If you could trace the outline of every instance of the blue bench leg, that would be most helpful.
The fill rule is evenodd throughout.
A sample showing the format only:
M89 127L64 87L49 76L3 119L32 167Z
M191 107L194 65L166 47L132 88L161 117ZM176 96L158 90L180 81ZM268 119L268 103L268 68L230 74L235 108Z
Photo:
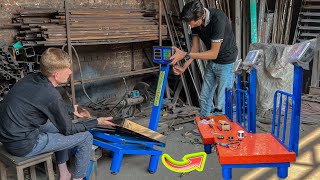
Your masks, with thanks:
M91 176L93 170L93 166L95 162L94 161L90 161L90 166L89 167L87 177L86 175L85 180L90 180L90 176Z
M149 173L153 173L152 174L156 172L157 171L158 163L160 156L161 155L151 155L151 156L148 169Z
M233 169L229 168L222 167L222 175L224 180L231 180L232 178L232 170Z
M123 154L119 152L114 152L113 155L113 157L110 169L112 174L116 174L119 173L123 157Z
M208 145L204 145L204 150L207 154L211 154L212 150L211 151L211 146L209 143Z
M279 178L286 178L288 175L288 167L278 167L278 169L277 174Z

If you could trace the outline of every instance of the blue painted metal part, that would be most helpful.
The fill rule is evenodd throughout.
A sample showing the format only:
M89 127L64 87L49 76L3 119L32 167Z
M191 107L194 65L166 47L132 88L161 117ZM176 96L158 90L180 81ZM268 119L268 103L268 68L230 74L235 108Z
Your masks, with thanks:
M249 91L250 97L248 101L250 105L250 111L249 115L250 117L248 121L249 127L249 131L247 132L255 133L256 131L256 81L257 73L255 68L252 68L250 73L249 82Z
M90 177L92 173L93 169L94 161L90 161L90 164L87 176L86 175L85 180L90 180Z
M286 178L288 175L288 168L290 167L290 163L263 163L261 164L225 164L221 165L222 167L222 171L223 179L226 180L230 180L232 177L232 168L260 168L273 167L277 167L278 169L278 177L282 178Z
M211 144L208 144L204 145L204 150L207 154L211 154L212 153L212 149Z
M94 137L93 144L102 148L107 149L113 152L113 157L110 169L112 173L116 174L119 173L123 157L124 154L145 155L151 155L148 169L150 173L155 173L157 169L158 161L162 153L161 151L153 148L154 145L159 146L164 148L165 144L161 143L142 141L138 139L135 141L133 137L120 136L116 135L107 134L99 131L91 131Z
M250 96L248 92L244 90L240 89L236 89L236 91L237 97L241 97L238 99L236 99L237 107L236 105L237 119L237 123L241 126L248 131L249 131L251 124L251 117L249 114L251 107L250 100Z
M154 148L154 146L165 147L165 144L151 141L145 139L125 136L109 133L108 134L102 131L96 130L89 131L93 134L94 139L93 144L99 147L112 151L113 155L112 163L110 168L111 172L115 174L119 172L124 154L145 155L151 155L148 170L151 173L155 173L157 169L159 159L163 152ZM159 121L164 93L167 81L168 74L170 66L168 58L172 55L169 56L169 51L171 52L173 48L163 47L156 47L156 50L160 50L163 48L160 54L154 54L154 62L160 63L160 70L156 92L152 108L152 112L150 118L149 129L156 131L158 126L158 121Z
M289 140L288 144L285 144L286 131L287 125L288 108L289 102L289 98L291 98L292 105L292 109L294 109L296 103L295 102L292 94L279 90L277 90L274 95L273 115L272 120L272 128L271 132L274 136L277 139L289 150L287 151L292 151L293 149L293 145L292 147L294 136L292 129L293 130L294 123L291 122L290 134L289 135ZM285 96L286 98L286 102L285 107L283 124L282 131L282 136L280 139L280 125L277 125L277 130L276 127L276 115L278 111L278 119L277 124L280 124L281 121L280 121L282 109L282 97ZM280 97L279 104L279 109L278 106L278 96ZM294 117L294 111L290 112L292 113L291 117Z
M232 89L226 88L225 93L225 113L227 117L228 117L231 122L233 121L233 93Z
M157 90L156 88L156 93L153 104L152 109L152 111L149 124L149 129L156 131L158 126L158 122L160 117L162 102L166 85L167 81L168 74L170 66L170 64L165 64L167 65L161 65L160 70L158 81Z
M294 65L294 75L293 94L293 98L295 102L295 107L293 111L294 113L294 131L293 129L294 135L293 146L293 150L296 154L298 156L299 137L300 131L300 122L301 104L302 87L303 75L303 68L297 65Z
M108 141L119 144L120 145L131 144L141 144L143 145L152 147L153 146L165 147L165 144L163 143L156 142L143 140L140 138L131 137L127 136L120 136L115 134L107 133L106 133L102 131L96 130L91 130L91 134L92 133L94 137L101 139L105 139L108 138Z
M237 93L236 91L236 121L239 122L241 121L239 119L241 115L240 112L241 112L239 108L240 108L240 93ZM236 85L236 89L239 89L237 90L241 89L241 80L242 76L238 74L236 77L237 82Z
M302 93L302 85L303 69L297 65L294 65L294 71L293 92L292 94L279 90L275 92L274 99L274 109L272 121L272 133L275 138L285 147L290 151L294 151L298 157L299 134L300 128L301 97ZM244 101L246 100L245 97L247 96L248 107L250 114L248 118L248 131L251 130L252 134L256 132L255 127L256 129L256 93L255 89L256 85L256 70L251 71L249 80L250 82L249 92L242 90L240 85L241 81L240 76L237 76L236 103L236 116L237 121L240 125L245 126L243 122L245 115L246 110ZM286 178L288 175L288 169L291 163L287 162L285 163L277 163L255 164L226 164L222 165L222 172L224 180L228 180L232 178L232 168L250 168L273 167L277 167L277 174L279 178ZM290 129L289 140L289 145L285 144L286 133L288 112L288 106L290 97L292 104L292 117ZM276 126L276 120L280 124L283 96L285 96L285 108L283 122L282 136L280 138L280 125ZM279 94L279 102L278 115L277 119L276 119L277 105L277 98Z

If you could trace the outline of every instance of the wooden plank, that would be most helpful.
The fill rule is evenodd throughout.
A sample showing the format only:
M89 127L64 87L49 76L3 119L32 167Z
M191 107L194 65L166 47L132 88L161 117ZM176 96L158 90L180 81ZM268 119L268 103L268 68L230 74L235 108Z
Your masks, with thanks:
M319 10L320 9L320 5L303 5L302 8L310 10Z
M116 124L117 124L120 131L128 131L132 133L133 135L136 134L140 135L141 136L152 140L157 142L164 143L166 142L166 136L163 135L159 133L141 125L134 122L128 119L120 118L112 120ZM101 128L105 128L105 126L98 125L97 127Z

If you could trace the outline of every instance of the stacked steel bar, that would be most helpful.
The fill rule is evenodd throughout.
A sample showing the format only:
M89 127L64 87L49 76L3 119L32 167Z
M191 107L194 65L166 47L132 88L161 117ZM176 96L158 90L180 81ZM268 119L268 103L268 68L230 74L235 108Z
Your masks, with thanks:
M295 43L297 42L301 42L315 38L320 34L320 0L302 0L297 24L294 38L293 42Z
M110 44L117 43L138 42L155 40L159 40L159 30L157 12L153 10L129 9L115 9L95 8L87 9L70 9L69 21L71 29L70 34L72 44L78 45L87 44ZM65 44L67 39L66 30L66 23L65 12L62 10L50 10L44 9L42 10L36 9L21 11L13 20L13 26L16 26L20 29L16 39L22 41L24 45L34 46L35 45L58 45ZM167 34L167 31L162 31L164 36ZM161 27L165 29L167 27Z

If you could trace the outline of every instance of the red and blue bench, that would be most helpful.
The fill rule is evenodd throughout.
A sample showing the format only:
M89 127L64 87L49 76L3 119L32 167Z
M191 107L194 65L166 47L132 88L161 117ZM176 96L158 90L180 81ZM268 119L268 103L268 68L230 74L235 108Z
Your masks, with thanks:
M272 122L272 127L269 133L256 133L256 114L255 95L256 97L255 86L256 70L252 69L250 74L249 83L249 91L245 91L240 88L241 78L239 74L236 92L236 121L233 121L233 108L232 103L233 101L232 90L226 90L226 115L208 117L209 121L196 117L196 122L203 141L205 153L210 154L213 145L216 145L216 150L222 169L222 175L224 180L228 180L232 178L232 168L277 168L277 174L279 178L286 178L288 175L288 170L291 162L295 162L298 154L300 120L301 100L301 90L303 69L299 65L294 65L294 75L293 92L292 94L278 90L274 96L274 102ZM221 131L218 127L219 120L223 120L229 122L231 126L231 131ZM244 138L238 141L238 130L244 130ZM289 118L289 103L292 107L291 116ZM222 140L221 135L224 137ZM282 114L283 109L284 113Z

